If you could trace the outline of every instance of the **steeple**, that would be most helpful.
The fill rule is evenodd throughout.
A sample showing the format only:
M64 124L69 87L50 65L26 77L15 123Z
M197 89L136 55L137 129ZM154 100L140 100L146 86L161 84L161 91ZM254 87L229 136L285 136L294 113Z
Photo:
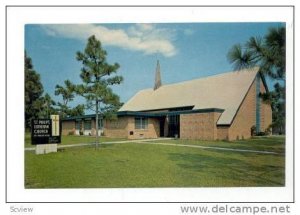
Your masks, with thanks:
M154 90L158 89L162 84L161 82L160 67L159 61L157 59L157 63L155 75L155 79Z

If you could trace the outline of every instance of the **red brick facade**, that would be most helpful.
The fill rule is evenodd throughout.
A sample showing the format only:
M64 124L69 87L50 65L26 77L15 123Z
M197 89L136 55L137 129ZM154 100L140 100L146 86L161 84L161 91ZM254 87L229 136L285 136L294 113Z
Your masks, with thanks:
M231 125L227 127L225 126L218 126L218 139L236 140L237 139L246 139L251 137L251 128L256 125L256 85L255 80L251 86L239 108L234 118ZM260 124L261 126L260 131L266 131L272 122L272 114L271 105L264 103L260 98L261 102L260 109L261 120ZM260 87L260 92L262 93L266 92L265 86L261 80Z
M158 138L159 136L159 122L157 119L153 118L149 118L148 121L148 125L146 129L135 129L135 118L133 117L119 117L117 120L113 121L109 121L107 120L104 125L105 129L104 130L104 135L110 137L116 137L132 139L149 138Z
M207 113L201 113L185 114L181 114L180 117L180 138L185 139L195 139L212 140L217 139L217 128L216 124L219 117L221 113L215 112L209 112Z
M67 135L72 134L74 133L75 135L75 121L64 121L62 124L62 135Z

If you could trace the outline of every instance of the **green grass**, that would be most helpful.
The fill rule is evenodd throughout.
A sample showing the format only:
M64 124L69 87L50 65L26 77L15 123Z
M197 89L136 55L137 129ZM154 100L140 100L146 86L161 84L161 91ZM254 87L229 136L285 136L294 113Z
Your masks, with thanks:
M285 161L284 152L277 155L197 149L197 148L180 147L134 143L122 144L104 145L97 151L92 147L78 147L65 149L61 150L57 153L42 155L35 155L34 152L25 152L25 188L98 188L129 187L223 187L274 186L284 186L285 170ZM265 145L261 147L273 151L284 151L284 138L259 138L261 139L248 140L246 144L258 147L259 142ZM190 144L199 144L204 141L184 141L180 140L181 143ZM220 141L210 143L222 145ZM243 144L238 142L229 144Z
M65 145L83 143L91 143L95 142L95 137L91 136L85 136L67 135L63 135L61 139L62 141L61 145ZM100 137L100 142L104 142L115 141L126 140L123 138L114 138L104 137ZM29 133L25 133L25 147L32 147L31 142L31 134Z

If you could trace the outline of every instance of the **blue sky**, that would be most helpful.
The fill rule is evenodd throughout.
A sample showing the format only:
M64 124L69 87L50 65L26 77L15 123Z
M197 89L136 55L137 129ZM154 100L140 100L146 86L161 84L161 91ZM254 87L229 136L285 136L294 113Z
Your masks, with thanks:
M79 76L81 65L76 59L76 51L83 51L88 37L94 34L101 41L104 48L108 53L108 63L118 62L120 66L118 73L124 77L124 83L112 88L120 97L122 102L125 102L141 89L152 88L154 84L154 77L157 58L160 62L162 80L163 84L174 83L217 74L234 70L225 56L235 43L244 43L250 36L264 36L270 27L278 27L281 23L188 23L160 24L103 24L59 25L25 25L25 48L28 54L32 59L35 70L40 73L45 92L49 93L55 101L60 101L60 97L53 96L56 84L63 85L63 81L68 79L75 83L81 83ZM84 100L76 98L71 106L84 102Z

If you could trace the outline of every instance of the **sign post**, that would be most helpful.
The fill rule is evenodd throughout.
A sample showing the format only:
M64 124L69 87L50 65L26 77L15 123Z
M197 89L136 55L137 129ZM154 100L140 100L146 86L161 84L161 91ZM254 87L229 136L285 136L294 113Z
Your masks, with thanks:
M32 145L36 145L36 154L44 154L52 152L57 152L57 144L62 142L61 141L61 128L59 119L59 115L52 115L51 114L50 119L34 119L32 120L32 124L31 141Z

